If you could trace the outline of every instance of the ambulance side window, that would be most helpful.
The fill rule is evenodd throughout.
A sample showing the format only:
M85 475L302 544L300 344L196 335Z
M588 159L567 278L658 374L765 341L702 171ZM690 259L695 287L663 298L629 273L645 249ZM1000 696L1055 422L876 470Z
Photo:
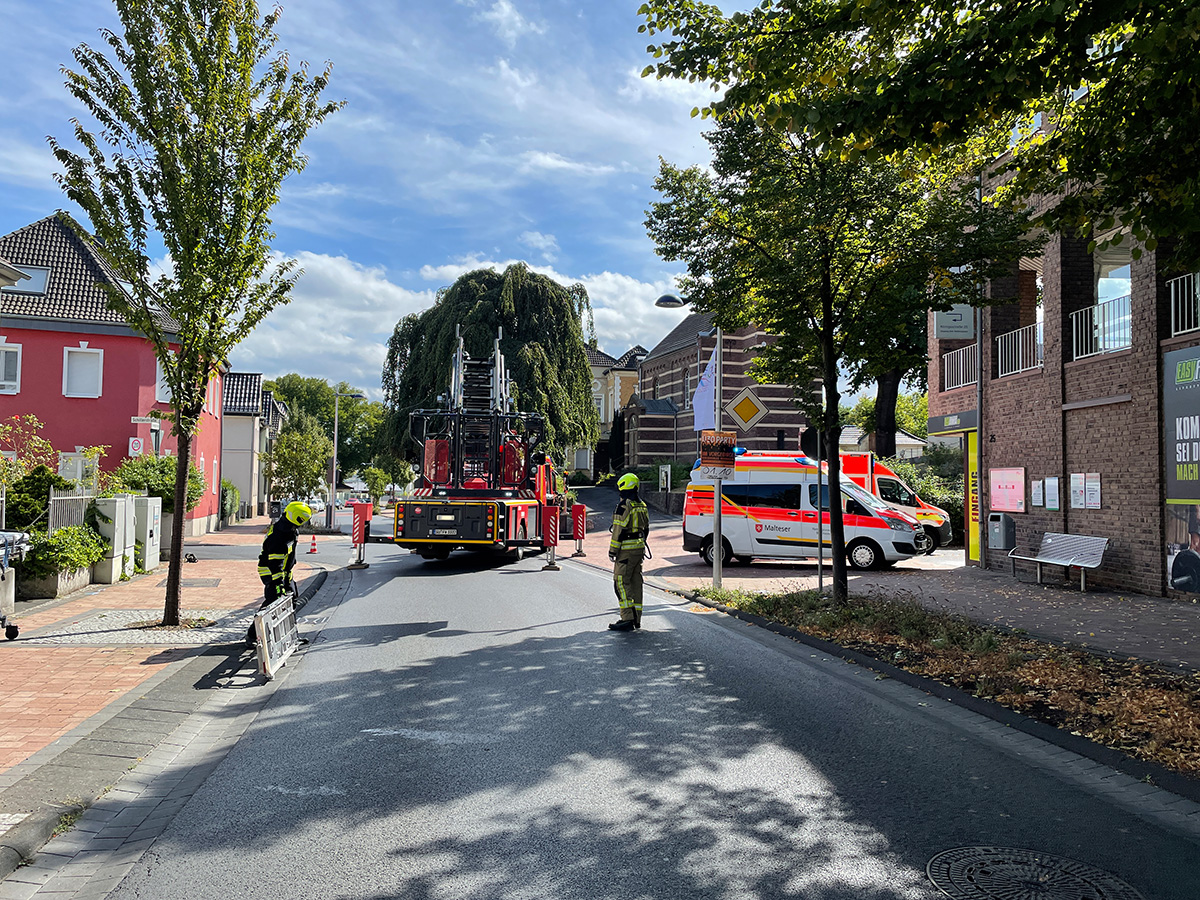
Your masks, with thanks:
M898 480L880 477L877 481L879 495L885 502L903 506L916 506L916 499L912 492Z
M823 511L827 511L830 509L829 500L829 486L823 483L820 487L820 496L821 500L819 508ZM814 484L808 485L809 497L809 504L810 508L817 508L817 496L818 486Z
M745 505L760 507L795 509L799 508L803 495L801 485L749 485L745 488L747 496Z

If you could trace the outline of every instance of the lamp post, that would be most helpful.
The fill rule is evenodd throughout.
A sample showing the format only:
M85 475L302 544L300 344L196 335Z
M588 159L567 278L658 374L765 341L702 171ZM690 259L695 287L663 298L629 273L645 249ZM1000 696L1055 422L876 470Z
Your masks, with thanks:
M339 402L341 397L360 399L366 399L366 395L360 392L335 392L335 410L333 459L329 501L326 511L326 527L333 529L336 513L336 489L338 446L338 432Z
M723 499L721 478L715 478L714 484L713 541L713 587L719 590L722 586L723 560L722 511ZM715 360L714 423L716 431L721 431L723 387L723 330L718 326L703 335L716 334ZM686 301L674 295L666 294L657 299L655 305L661 308L680 308L687 305Z

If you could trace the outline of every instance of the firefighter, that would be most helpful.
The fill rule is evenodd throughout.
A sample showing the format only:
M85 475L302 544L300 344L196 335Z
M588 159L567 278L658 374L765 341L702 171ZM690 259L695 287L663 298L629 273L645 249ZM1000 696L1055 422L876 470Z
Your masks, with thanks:
M295 550L298 537L298 528L306 523L312 516L312 508L300 501L292 501L286 507L282 516L268 528L259 557L258 572L264 586L264 600L259 609L264 609L291 590L291 574L295 561ZM247 634L247 645L253 646L258 639L252 621Z
M614 564L614 588L620 605L620 620L607 626L611 631L628 631L640 628L643 604L643 588L642 569L649 523L648 507L639 497L638 490L639 480L635 474L622 475L617 484L621 499L614 514L612 522L609 558Z

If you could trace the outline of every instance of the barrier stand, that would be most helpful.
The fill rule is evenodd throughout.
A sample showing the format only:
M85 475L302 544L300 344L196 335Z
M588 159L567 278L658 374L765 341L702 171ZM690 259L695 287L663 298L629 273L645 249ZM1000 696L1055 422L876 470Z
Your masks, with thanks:
M354 516L352 530L352 541L357 549L357 556L356 561L348 566L349 569L367 569L370 565L364 561L365 538L369 533L369 524L373 507L373 503L354 501L349 504L352 508Z
M542 511L542 525L543 541L548 553L548 563L543 567L542 571L559 571L560 567L556 563L556 548L559 540L558 523L559 510L557 506L545 506Z
M587 557L583 549L583 543L586 533L586 506L582 504L574 504L571 508L572 530L574 539L576 543L576 550L571 557Z

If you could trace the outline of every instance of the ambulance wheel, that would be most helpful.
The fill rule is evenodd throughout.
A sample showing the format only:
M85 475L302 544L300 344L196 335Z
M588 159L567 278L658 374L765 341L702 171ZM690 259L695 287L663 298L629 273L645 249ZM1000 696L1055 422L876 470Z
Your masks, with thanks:
M714 559L713 540L711 535L705 539L700 552L700 554L704 562L710 566L714 565ZM722 537L722 549L723 547L722 562L723 566L728 565L732 559L732 550L729 542Z
M923 527L923 534L924 541L921 540L921 536L918 536L917 545L918 552L923 552L928 556L934 552L938 545L936 534L934 530L928 527Z
M858 570L871 570L879 568L883 560L883 554L879 547L871 541L864 539L859 539L851 543L847 549L847 557L851 567Z

